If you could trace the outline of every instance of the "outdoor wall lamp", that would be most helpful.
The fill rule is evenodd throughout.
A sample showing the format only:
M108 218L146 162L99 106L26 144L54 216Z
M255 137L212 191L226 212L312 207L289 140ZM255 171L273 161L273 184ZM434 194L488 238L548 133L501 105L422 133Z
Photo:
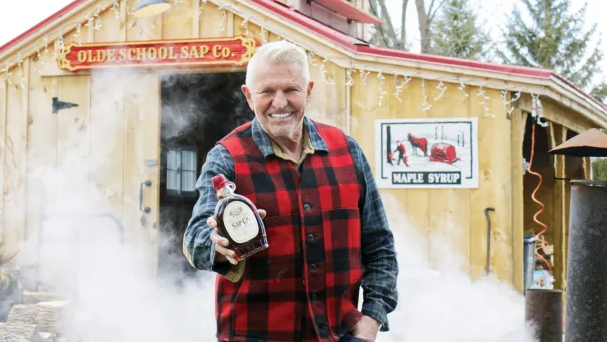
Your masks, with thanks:
M167 1L163 0L141 0L134 9L134 16L138 18L153 16L160 14L168 10L171 6Z

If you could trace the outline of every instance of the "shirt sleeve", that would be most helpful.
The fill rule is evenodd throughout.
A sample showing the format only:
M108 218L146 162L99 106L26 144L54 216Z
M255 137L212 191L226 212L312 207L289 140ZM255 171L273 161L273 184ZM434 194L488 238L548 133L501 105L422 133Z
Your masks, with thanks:
M369 164L358 143L348 136L349 147L354 159L363 190L359 205L362 237L361 246L362 261L364 271L362 280L363 298L362 313L375 319L381 324L380 331L389 331L389 325L387 315L395 310L398 299L397 283L398 271L398 266L394 244L394 238L387 219L384 207Z
M244 270L245 261L241 261L236 266L229 263L215 263L215 245L210 238L213 229L207 225L207 219L214 214L215 208L217 203L216 192L212 185L211 178L220 173L225 175L228 180L234 182L235 173L232 159L229 153L225 147L221 145L216 145L208 153L200 175L196 182L196 186L199 193L199 197L193 209L192 216L185 231L183 242L183 252L190 265L197 269L215 272L224 276L228 279L234 282L239 281Z

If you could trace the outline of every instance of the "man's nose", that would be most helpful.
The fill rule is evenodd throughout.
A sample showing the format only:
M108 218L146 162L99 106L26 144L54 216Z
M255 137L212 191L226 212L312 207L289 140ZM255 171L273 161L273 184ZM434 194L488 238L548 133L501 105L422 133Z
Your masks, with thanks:
M288 102L286 97L284 93L281 91L277 91L273 99L272 104L273 107L279 110L287 106Z

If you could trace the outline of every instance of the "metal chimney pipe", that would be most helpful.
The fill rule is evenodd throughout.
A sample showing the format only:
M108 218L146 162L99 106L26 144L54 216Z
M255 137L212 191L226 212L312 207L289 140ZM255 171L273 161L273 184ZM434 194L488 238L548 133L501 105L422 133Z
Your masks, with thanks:
M563 338L562 325L562 291L558 290L540 289L526 289L525 296L525 320L531 327L534 331L533 337L538 342L562 342Z
M565 336L565 342L607 342L607 181L572 180L571 185L568 260Z

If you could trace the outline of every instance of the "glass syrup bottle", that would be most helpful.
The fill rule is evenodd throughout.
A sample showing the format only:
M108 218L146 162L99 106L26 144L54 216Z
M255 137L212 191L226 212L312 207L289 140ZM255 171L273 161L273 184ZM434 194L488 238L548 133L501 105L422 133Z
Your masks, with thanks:
M236 259L240 261L269 247L264 224L254 204L247 198L239 194L235 193L235 184L228 181L226 177L222 174L218 174L212 178L212 184L216 191L216 195L218 202L216 206L214 215L218 225L217 229L219 234L229 240L229 244L228 249L232 249L236 254Z

